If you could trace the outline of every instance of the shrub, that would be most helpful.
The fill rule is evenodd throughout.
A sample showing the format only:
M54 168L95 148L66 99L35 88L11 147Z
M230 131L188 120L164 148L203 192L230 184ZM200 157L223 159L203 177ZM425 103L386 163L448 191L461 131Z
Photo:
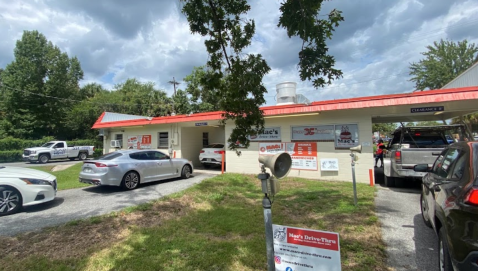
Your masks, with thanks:
M22 150L19 150L15 151L0 151L0 162L19 162L23 160L22 155L23 151Z
M26 149L24 148L36 147L40 146L45 143L55 139L52 137L45 137L41 139L37 140L29 140L21 139L10 137L5 137L7 138L0 139L0 151L16 151Z
M95 150L93 156L95 158L97 158L101 156L102 154L103 156L103 149L99 148L95 148Z

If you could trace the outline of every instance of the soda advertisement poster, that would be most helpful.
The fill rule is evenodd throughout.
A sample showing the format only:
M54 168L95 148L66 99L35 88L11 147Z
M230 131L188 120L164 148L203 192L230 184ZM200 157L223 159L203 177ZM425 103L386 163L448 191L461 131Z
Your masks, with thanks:
M287 271L291 270L296 271L310 270L333 271L341 271L340 246L338 233L323 231L291 227L273 224L274 258L276 271Z
M287 143L259 143L259 155L274 155L278 153L287 152L291 155L292 161L292 165L291 169L296 170L318 170L317 149L317 143L313 142L292 142Z
M128 136L128 140L127 145L128 149L150 149L151 147L151 135L142 135L138 136Z

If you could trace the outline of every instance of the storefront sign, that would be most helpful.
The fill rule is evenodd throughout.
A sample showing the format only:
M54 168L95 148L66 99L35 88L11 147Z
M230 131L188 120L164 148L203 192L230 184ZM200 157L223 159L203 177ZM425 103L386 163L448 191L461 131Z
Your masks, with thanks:
M338 233L283 226L273 224L274 250L275 270L281 271L296 270L307 270L340 271L341 267L340 252L339 237Z
M292 133L292 140L312 140L310 141L319 140L323 141L330 140L330 141L334 140L334 125L325 125L323 126L299 126L291 127Z
M348 148L353 147L359 145L358 130L358 125L356 124L346 124L342 125L335 125L335 146L338 148Z
M428 107L412 108L410 109L411 113L420 113L431 112L435 112L444 111L444 106L436 106L432 107Z
M201 122L199 123L195 123L195 126L206 126L209 124L206 122Z
M128 140L127 145L128 149L151 149L151 135L141 135L139 136L128 136Z
M273 127L271 128L264 128L264 132L260 134L252 136L249 136L249 140L252 142L257 141L276 141L274 140L280 141L281 139L281 128L279 127Z
M317 143L313 142L294 142L290 143L259 143L259 155L274 155L278 153L287 152L291 155L292 161L292 165L291 169L296 170L318 170L317 153Z

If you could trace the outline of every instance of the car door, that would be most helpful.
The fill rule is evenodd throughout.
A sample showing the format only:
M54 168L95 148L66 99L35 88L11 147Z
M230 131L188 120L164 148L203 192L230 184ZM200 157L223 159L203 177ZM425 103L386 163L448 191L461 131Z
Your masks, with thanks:
M443 162L448 151L448 149L444 149L433 165L431 170L422 180L422 188L426 199L425 202L427 206L428 217L433 218L435 215L435 194L434 188L436 184L444 180L443 173L441 169ZM434 220L432 218L430 223L434 224Z
M158 172L158 167L156 161L150 156L148 151L141 151L139 152L132 153L128 156L134 161L134 166L133 168L140 172L141 176L141 182L144 183L154 181L159 179Z
M53 151L52 158L54 159L63 158L67 158L67 153L65 144L62 142L58 142L60 143L56 143L53 147Z
M173 175L173 166L172 161L169 156L159 151L150 151L151 155L156 163L157 164L158 176L161 179L171 178Z

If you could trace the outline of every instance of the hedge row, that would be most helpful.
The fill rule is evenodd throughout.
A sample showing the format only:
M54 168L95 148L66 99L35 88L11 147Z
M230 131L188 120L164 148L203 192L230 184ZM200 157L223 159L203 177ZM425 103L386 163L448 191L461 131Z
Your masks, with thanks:
M41 139L37 140L31 140L19 139L11 137L7 137L0 140L0 151L15 151L22 150L22 152L25 148L36 147L41 146L47 142L55 140L53 137L45 137ZM101 142L95 140L87 139L85 140L81 140L67 141L68 146L101 146Z
M11 162L19 162L23 161L22 157L23 151L19 151L17 150L15 151L0 151L0 163ZM93 156L93 158L97 158L103 154L103 149L97 148L96 147Z

